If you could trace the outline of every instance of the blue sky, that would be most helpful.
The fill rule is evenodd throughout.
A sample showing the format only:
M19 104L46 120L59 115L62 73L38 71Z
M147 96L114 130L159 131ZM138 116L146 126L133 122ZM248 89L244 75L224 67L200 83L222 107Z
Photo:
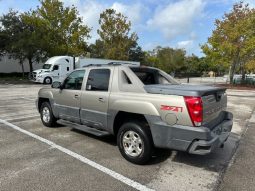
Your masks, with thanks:
M222 18L225 12L229 12L232 8L233 4L240 1L234 0L62 0L66 6L74 4L78 9L80 14L83 18L84 23L91 27L92 27L91 38L88 42L94 42L98 37L96 31L99 26L98 24L99 14L107 8L114 8L116 11L121 12L131 20L132 24L132 31L134 31L138 34L139 40L139 45L145 50L151 50L158 45L163 46L169 46L175 48L182 48L186 49L188 55L193 53L201 57L202 55L199 45L205 43L211 34L214 27L214 22L216 18ZM0 15L7 12L11 8L21 12L36 8L40 4L38 0L0 0ZM244 0L245 3L249 3L251 7L255 7L255 0Z

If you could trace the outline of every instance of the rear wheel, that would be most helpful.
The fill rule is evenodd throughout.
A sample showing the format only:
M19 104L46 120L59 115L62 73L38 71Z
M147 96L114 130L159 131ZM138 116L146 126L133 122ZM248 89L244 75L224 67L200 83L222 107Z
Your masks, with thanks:
M48 127L54 127L56 124L57 119L55 118L53 114L52 109L49 102L43 102L40 108L40 112L41 120L44 125Z
M118 146L121 153L124 158L129 161L136 164L144 164L151 158L153 147L151 135L150 130L146 123L136 122L128 122L123 124L118 132L117 141Z

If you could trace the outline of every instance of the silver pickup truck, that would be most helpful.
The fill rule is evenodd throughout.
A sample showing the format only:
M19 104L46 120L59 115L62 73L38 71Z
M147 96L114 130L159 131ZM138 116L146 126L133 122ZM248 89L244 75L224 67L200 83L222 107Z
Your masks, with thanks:
M224 88L196 85L188 85L180 84L169 75L158 69L150 67L143 67L123 65L115 65L96 66L90 66L73 71L62 83L58 82L54 82L51 88L43 88L39 90L38 97L36 105L40 113L42 122L45 126L52 127L56 125L56 122L97 136L114 135L117 137L117 143L120 151L124 158L133 163L140 164L146 163L151 157L153 148L167 148L202 155L210 153L214 148L223 146L229 135L233 124L233 115L226 111L227 101L227 97Z

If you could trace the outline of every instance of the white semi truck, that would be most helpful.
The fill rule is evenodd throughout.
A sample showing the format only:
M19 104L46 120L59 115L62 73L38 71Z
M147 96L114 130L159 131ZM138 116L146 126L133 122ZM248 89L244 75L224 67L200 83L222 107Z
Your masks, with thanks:
M105 59L89 58L85 58L66 56L55 56L48 59L43 66L42 69L38 69L33 71L30 75L30 80L34 82L41 83L50 84L54 81L63 81L67 75L75 69L81 68L90 65L102 65L112 63L124 63L136 66L140 66L140 62L128 61L113 60Z

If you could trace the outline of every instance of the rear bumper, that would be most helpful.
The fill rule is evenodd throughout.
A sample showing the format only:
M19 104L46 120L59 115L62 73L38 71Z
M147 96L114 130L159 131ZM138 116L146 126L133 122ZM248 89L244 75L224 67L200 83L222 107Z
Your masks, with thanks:
M206 127L193 127L177 125L169 126L158 117L152 116L146 116L151 128L152 135L155 147L162 148L167 148L177 150L186 151L190 153L195 154L203 155L208 154L218 147L222 145L227 139L231 131L233 123L233 117L232 113L224 111L224 118L222 122L216 126L214 128L210 129Z
M198 154L202 155L210 153L211 151L220 146L227 140L230 134L233 124L233 116L231 113L227 113L227 114L224 121L223 121L212 130L211 135L212 139L210 140L195 140L191 145L188 151L190 153L194 154Z

